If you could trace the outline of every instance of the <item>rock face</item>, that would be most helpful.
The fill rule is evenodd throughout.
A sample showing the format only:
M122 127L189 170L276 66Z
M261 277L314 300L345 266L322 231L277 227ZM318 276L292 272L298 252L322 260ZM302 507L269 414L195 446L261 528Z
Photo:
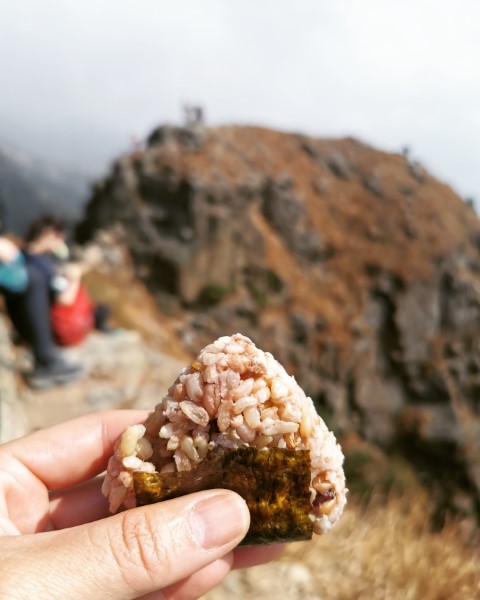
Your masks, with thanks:
M480 508L480 223L474 211L446 186L403 156L380 152L353 139L323 140L257 128L224 127L200 132L166 126L158 128L150 137L146 150L119 158L110 176L98 184L77 235L85 242L97 229L120 229L133 257L137 275L146 283L161 308L182 321L181 340L192 352L219 336L241 331L274 355L296 377L340 435L354 432L387 451L400 452L436 487L443 503L454 504L458 490L466 490Z

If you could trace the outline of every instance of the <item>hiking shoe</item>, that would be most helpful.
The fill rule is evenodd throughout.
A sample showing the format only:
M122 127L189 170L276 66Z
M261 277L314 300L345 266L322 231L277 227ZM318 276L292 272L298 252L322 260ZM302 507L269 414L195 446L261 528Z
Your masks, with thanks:
M46 366L37 365L30 374L26 377L27 384L34 389L41 390L60 385L71 383L81 378L84 374L84 370L82 366L74 363L68 363L60 359Z

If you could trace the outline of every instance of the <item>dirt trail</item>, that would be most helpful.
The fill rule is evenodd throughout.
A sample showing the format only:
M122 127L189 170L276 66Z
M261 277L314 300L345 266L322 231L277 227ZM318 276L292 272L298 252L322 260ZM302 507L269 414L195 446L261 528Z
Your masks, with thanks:
M80 362L85 367L85 375L79 382L42 391L35 391L20 382L18 391L19 403L25 414L29 431L42 428L95 411L120 408L130 408L151 409L159 402L184 365L181 361L147 345L139 334L134 331L120 330L110 334L92 333L82 345L64 351L65 357L73 362ZM17 366L22 367L28 363L28 357L21 352L17 358Z

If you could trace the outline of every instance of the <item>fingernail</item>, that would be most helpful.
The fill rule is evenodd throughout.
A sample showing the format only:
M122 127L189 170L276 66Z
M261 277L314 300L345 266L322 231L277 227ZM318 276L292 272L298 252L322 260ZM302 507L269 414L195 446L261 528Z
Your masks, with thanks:
M249 523L248 510L243 499L235 493L221 492L200 501L195 505L190 515L190 524L193 535L199 546L207 549L224 545L244 536L248 528Z

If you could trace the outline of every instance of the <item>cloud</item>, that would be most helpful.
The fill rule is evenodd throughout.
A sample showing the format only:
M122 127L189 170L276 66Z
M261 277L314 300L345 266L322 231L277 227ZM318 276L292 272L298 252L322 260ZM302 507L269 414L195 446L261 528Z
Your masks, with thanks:
M95 143L94 161L105 160L120 150L118 143L133 134L146 134L151 127L166 120L179 120L181 103L191 101L204 104L210 122L254 123L320 135L354 135L386 149L398 149L406 143L440 177L453 183L461 193L480 196L480 171L475 163L480 153L480 81L476 74L480 40L476 25L480 18L480 5L473 0L459 0L455 3L426 0L405 0L399 4L382 0L304 0L264 1L178 0L174 3L154 0L98 0L93 4L66 0L19 0L0 6L0 21L3 25L0 41L0 120L10 123L9 136L21 133L19 142L43 144L43 150L61 146L62 159L88 161L88 146Z

